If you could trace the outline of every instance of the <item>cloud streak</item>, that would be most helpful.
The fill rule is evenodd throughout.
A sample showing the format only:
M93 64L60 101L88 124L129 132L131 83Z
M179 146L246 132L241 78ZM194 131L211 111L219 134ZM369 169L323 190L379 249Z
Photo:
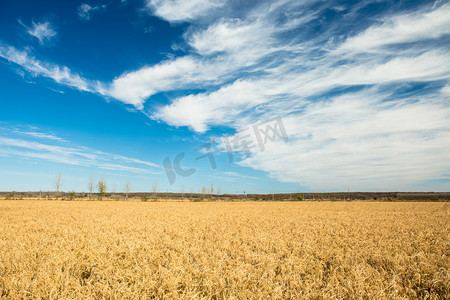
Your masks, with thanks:
M156 15L162 18L171 22L180 22L193 20L205 15L212 10L217 9L224 6L224 1L212 0L147 0L147 7L151 9L154 13Z
M387 46L404 43L411 43L423 40L430 40L439 38L446 35L450 34L450 5L445 5L437 8L409 14L396 16L382 20L380 25L373 25L363 32L346 40L337 50L343 52L349 51L356 52L385 51Z
M109 153L77 145L68 145L67 141L53 134L39 131L11 130L8 128L2 128L0 138L0 155L33 160L87 167L94 167L102 169L144 174L157 174L161 173L159 165L149 162L114 154ZM21 135L30 136L33 140L21 138L16 138L17 134Z
M91 82L77 74L73 73L67 66L60 66L40 61L29 55L26 51L21 51L11 46L0 46L0 57L20 66L35 77L40 76L53 79L56 83L80 90L80 91L95 92L102 93L102 89L98 83Z

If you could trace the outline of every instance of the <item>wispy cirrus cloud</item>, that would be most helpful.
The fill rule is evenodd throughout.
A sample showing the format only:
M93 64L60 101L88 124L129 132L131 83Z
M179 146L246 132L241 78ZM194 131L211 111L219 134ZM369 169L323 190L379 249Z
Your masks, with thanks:
M290 20L288 25L272 29L271 15L237 22L229 29L223 19L205 29L190 35L188 39L194 51L203 56L233 57L234 53L251 57L255 50L250 45L262 46L261 56L253 61L255 70L261 68L263 72L242 74L234 73L239 79L216 90L176 98L168 105L158 108L155 117L175 126L188 126L202 133L210 126L229 126L237 129L246 127L260 119L281 115L292 140L289 144L275 143L263 152L253 151L252 156L240 162L241 165L265 171L281 181L298 183L313 190L343 190L347 188L367 190L424 189L423 183L444 178L449 171L450 166L439 162L447 161L450 132L447 120L450 114L446 82L450 79L450 59L445 38L448 34L448 5L438 7L423 7L411 12L387 17L341 42L333 40L330 32L327 39L306 38L303 42L294 43L288 38L283 40L279 38L296 20ZM436 87L426 93L414 92L415 83L433 83ZM245 31L252 21L252 34L239 34ZM256 24L263 22L265 31L259 33ZM252 39L260 34L264 39L257 44ZM391 51L379 50L390 45L398 45ZM401 96L401 89L412 89L409 93ZM230 36L236 33L236 42ZM363 88L362 93L352 91ZM403 43L409 46L398 47Z
M53 38L57 35L56 29L54 27L49 21L39 22L35 23L33 20L30 26L25 25L20 19L19 22L22 26L24 26L28 34L34 37L38 40L41 45L43 45L47 43Z
M20 135L32 137L40 139L45 139L50 140L61 141L61 142L65 141L65 140L55 135L50 133L46 133L38 131L32 130L34 131L26 131L18 130L14 130L14 133Z
M161 173L160 166L154 163L105 152L82 146L70 144L69 142L51 133L47 133L36 130L30 131L29 128L19 128L2 127L0 130L0 155L24 159L50 162L68 165L73 165L87 167L94 167L106 170L110 170L146 174L157 174Z
M381 20L380 24L371 26L361 33L348 39L336 50L342 53L349 51L356 52L387 51L386 46L394 45L404 43L411 43L419 41L436 39L446 35L450 34L450 5L446 4L436 9L431 7L422 11L394 16Z
M356 63L334 68L328 67L323 70L319 67L308 72L275 73L245 80L238 80L213 92L196 94L178 98L169 105L164 106L159 109L155 116L171 125L178 126L191 126L195 131L203 132L207 130L209 125L226 125L234 127L242 122L242 114L258 116L261 111L266 111L263 105L276 103L282 107L285 102L295 111L308 104L307 98L341 87L381 84L400 82L422 82L446 79L450 76L450 57L442 52L431 51L416 57L409 57L395 58L384 63L368 62L364 64Z
M450 145L450 126L447 120L450 116L449 99L443 97L442 93L433 93L412 98L408 97L386 101L394 93L386 91L381 92L377 88L346 94L308 105L304 111L290 114L282 119L290 140L289 144L279 140L267 144L264 152L252 150L252 155L239 163L242 165L265 171L283 182L296 182L305 187L317 190L357 190L392 191L405 190L414 191L434 188L430 182L446 178L450 166L446 163L450 157L447 150ZM450 184L438 188L447 191Z
M221 7L225 5L225 1L211 0L152 0L147 0L147 5L154 13L156 15L171 22L176 22L187 21L192 20L205 15L210 11Z
M84 3L80 5L77 10L77 13L80 19L84 21L89 21L92 17L95 12L106 9L107 5L92 5L85 3Z
M94 81L90 81L73 72L67 66L61 66L46 62L41 61L32 56L26 51L22 51L10 46L4 46L0 45L0 57L20 66L32 75L36 77L38 76L53 79L56 83L83 91L92 92L101 94L105 94L101 83Z

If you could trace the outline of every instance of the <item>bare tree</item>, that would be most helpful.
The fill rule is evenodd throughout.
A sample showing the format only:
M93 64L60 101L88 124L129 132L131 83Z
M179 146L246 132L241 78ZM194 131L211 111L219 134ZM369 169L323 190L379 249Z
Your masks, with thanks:
M219 184L217 187L217 194L220 195L221 193L221 188Z
M215 194L214 193L214 187L213 183L212 182L210 186L210 190L209 190L211 195Z
M124 186L125 191L126 195L126 199L128 200L128 195L131 190L131 183L129 179L128 178Z
M155 199L156 198L156 194L159 188L158 186L158 182L156 181L154 182L153 182L152 186L152 190L154 194Z
M184 195L185 189L183 184L180 189L182 199L183 197L184 199Z
M92 194L95 188L95 180L96 180L94 175L92 173L91 175L88 182L89 198L90 199L92 199Z
M62 176L60 171L57 176L56 176L54 181L54 185L56 192L56 197L58 197L60 190L62 186Z
M205 195L206 195L207 191L205 186L203 184L202 190L202 194Z

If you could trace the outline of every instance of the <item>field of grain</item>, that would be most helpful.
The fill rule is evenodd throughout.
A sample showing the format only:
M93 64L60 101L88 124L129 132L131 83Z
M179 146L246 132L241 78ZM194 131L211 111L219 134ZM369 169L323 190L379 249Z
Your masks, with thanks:
M2 298L63 298L67 299L94 298L116 299L121 298L208 298L218 299L271 298L275 299L302 298L428 298L446 299L450 297L449 253L450 203L276 202L215 202L199 203L167 202L25 201L0 201L0 294Z

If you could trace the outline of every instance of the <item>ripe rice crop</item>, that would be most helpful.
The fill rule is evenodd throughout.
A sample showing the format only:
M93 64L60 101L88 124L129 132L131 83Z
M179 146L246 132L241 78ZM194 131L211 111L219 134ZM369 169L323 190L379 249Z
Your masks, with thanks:
M449 245L450 203L318 202L122 202L78 201L25 201L0 201L0 294L2 298L54 299L104 298L108 299L185 298L227 299L262 298L284 299L295 298L351 298L394 299L421 298L450 299Z

